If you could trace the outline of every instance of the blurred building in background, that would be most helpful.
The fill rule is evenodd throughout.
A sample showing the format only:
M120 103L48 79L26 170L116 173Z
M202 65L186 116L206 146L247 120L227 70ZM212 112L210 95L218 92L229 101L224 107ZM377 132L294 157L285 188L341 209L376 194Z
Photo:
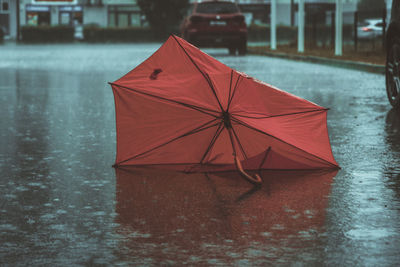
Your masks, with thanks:
M20 0L21 25L68 25L91 24L96 24L103 27L112 26L126 27L129 26L140 26L140 10L136 3L136 0Z
M82 24L82 18L83 10L81 5L79 5L77 0L32 0L20 0L20 25L36 26L43 25L65 25Z
M19 34L19 27L24 26L55 25L67 25L74 26L78 32L85 25L97 25L101 27L116 27L120 28L133 26L142 27L148 25L144 16L141 12L136 0L0 0L0 26L7 38L16 39ZM270 6L271 0L234 0L240 7L246 18L247 24L268 25L270 20ZM306 18L306 23L316 23L331 24L333 20L335 8L335 0L305 0ZM297 26L297 6L298 0L277 0L277 25ZM357 9L357 4L359 0L343 0L343 20L344 24L349 24L353 23L354 17L354 13ZM389 10L391 5L392 0L386 1ZM190 0L191 3L197 0ZM390 15L390 10L386 13Z
M247 20L247 24L269 24L270 4L271 0L236 0L242 11L246 16ZM305 0L305 9L308 16L306 19L313 20L316 14L318 20L329 24L331 21L331 17L335 9L335 0ZM297 22L298 0L277 0L277 25L297 26ZM349 21L350 24L353 18L353 14L356 10L358 0L343 0L344 16L344 21Z
M135 0L0 0L0 26L7 38L16 39L20 26L65 25L73 26L79 29L84 25L91 24L95 24L101 27L118 27L141 26L145 25L145 21Z
M140 26L144 26L145 19L141 12L136 0L87 0L84 6L84 24L96 24L103 27L119 27Z
M6 37L11 35L16 36L17 28L17 4L15 0L0 0L0 29Z

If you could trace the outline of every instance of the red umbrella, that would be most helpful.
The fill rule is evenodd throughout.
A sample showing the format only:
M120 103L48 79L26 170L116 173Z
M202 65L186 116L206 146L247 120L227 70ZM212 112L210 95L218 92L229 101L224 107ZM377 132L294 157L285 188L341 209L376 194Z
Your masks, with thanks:
M332 154L326 123L327 109L266 84L228 67L177 36L171 36L153 55L131 71L111 84L114 94L116 111L117 151L115 166L132 165L140 166L151 165L191 172L224 171L238 169L244 177L255 183L262 182L258 175L250 176L243 170L280 169L308 169L339 168Z

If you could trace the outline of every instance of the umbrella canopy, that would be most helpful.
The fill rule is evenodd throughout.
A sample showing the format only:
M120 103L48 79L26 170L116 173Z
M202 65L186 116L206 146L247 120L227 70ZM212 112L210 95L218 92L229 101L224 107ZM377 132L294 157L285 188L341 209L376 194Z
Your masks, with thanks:
M266 84L228 67L177 36L172 35L153 55L131 71L111 84L114 93L116 113L117 145L116 166L129 165L147 165L160 166L189 172L233 170L237 168L249 170L274 169L308 169L337 168L338 165L333 158L326 123L327 109Z

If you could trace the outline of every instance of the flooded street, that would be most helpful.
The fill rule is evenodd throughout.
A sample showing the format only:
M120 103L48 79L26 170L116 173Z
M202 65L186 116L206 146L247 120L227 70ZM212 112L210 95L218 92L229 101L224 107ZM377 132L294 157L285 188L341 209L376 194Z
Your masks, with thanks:
M1 148L0 207L0 266L13 266L178 266L184 264L200 266L247 266L286 265L305 266L315 265L336 266L396 266L400 261L400 113L391 109L386 97L383 75L288 60L249 55L244 57L229 56L226 50L210 49L205 51L230 67L330 109L328 116L329 133L334 156L342 169L337 172L323 172L265 171L263 188L255 189L235 173L207 174L188 174L139 168L123 170L112 168L116 152L114 100L111 88L107 83L118 79L151 55L161 44L63 45L22 45L8 44L0 47Z

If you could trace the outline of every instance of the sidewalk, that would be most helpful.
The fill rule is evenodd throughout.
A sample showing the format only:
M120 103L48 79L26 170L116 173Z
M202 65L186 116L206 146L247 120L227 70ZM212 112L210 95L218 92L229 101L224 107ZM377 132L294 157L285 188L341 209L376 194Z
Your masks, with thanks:
M309 62L320 64L328 65L337 67L344 68L359 70L374 73L381 74L385 74L385 65L358 61L354 60L340 59L340 57L334 58L312 55L306 53L300 54L295 52L279 51L279 49L275 51L271 51L269 47L264 44L262 46L258 43L249 43L248 48L248 53L251 54L261 55L280 58Z

